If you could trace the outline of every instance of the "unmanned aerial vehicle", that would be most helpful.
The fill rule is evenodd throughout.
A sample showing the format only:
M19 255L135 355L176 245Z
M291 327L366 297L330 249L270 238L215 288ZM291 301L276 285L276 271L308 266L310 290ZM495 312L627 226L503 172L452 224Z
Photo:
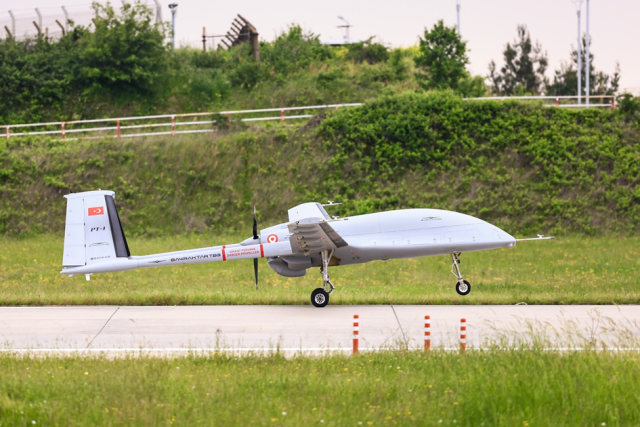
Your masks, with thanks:
M467 295L471 289L470 283L463 279L459 266L461 253L493 249L513 247L517 241L551 239L540 235L532 239L517 239L494 225L472 216L450 211L433 209L406 209L339 218L330 216L324 208L335 204L304 203L289 209L287 222L272 226L258 231L257 218L254 208L253 235L240 243L196 249L141 256L132 256L116 209L114 192L102 190L67 194L67 205L62 274L85 274L88 281L91 274L131 270L140 268L253 259L256 283L256 289L258 284L258 258L266 258L269 266L278 274L285 277L302 277L310 268L320 267L324 287L315 289L311 295L311 303L317 307L326 307L335 288L329 277L329 267L358 264L379 260L400 259L450 254L452 261L451 273L456 277L455 288L459 295Z

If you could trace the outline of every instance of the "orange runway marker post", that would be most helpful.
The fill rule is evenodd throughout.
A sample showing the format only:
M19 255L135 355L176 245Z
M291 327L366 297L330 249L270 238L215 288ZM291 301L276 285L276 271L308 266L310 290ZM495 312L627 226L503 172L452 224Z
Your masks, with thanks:
M460 349L462 353L466 353L466 319L462 317L461 321L460 332Z
M359 315L354 315L353 330L353 349L352 353L355 354L359 352Z
M424 340L424 346L425 352L429 351L431 347L430 325L430 316L426 315L425 318Z

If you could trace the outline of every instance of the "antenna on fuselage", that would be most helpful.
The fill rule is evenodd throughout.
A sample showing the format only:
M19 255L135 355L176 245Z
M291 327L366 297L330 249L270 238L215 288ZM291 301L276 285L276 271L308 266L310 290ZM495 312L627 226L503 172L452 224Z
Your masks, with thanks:
M331 206L335 206L342 205L342 203L340 202L327 201L329 202L326 204L325 204L320 205L324 207Z

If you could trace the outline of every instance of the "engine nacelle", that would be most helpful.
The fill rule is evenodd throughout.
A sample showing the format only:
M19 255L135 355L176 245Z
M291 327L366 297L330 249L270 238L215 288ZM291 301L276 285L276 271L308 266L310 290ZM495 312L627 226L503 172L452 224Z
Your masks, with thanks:
M282 258L278 257L279 258L272 258L267 261L269 266L278 274L284 277L301 277L306 275L306 269L292 269L286 264Z

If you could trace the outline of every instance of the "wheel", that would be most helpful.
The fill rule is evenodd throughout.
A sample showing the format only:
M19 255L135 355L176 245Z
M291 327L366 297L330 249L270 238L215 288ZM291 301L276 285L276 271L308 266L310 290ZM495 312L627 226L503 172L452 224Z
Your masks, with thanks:
M329 300L329 294L321 288L317 288L312 292L311 297L311 301L314 306L319 308L324 307L328 304Z
M471 286L469 282L465 280L463 280L463 286L459 283L460 282L456 283L456 290L458 294L463 296L469 294L470 290L471 290Z

